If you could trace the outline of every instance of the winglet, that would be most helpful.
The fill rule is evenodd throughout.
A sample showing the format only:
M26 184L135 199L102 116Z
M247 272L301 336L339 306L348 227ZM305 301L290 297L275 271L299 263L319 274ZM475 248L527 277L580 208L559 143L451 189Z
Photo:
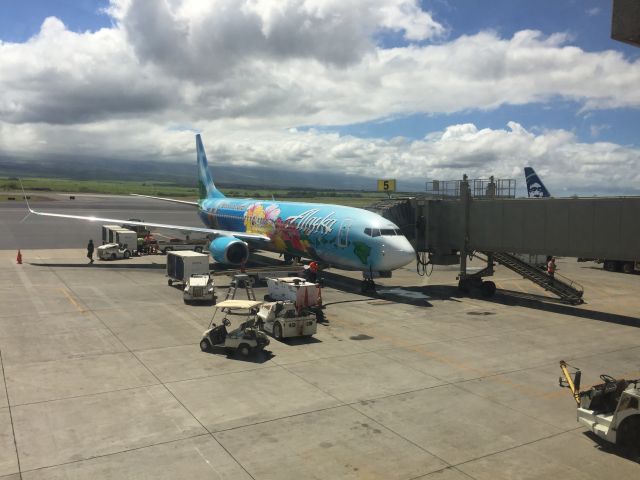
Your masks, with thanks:
M20 184L23 195L23 197L26 203L29 212L34 213L29 204L27 196L25 192L23 184L21 179L19 179Z

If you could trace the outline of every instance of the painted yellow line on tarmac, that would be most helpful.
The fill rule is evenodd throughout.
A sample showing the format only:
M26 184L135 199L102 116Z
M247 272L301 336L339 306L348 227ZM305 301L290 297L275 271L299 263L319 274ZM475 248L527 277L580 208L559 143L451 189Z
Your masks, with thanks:
M66 288L58 288L58 290L62 292L73 306L80 312L82 313L87 312L70 293Z

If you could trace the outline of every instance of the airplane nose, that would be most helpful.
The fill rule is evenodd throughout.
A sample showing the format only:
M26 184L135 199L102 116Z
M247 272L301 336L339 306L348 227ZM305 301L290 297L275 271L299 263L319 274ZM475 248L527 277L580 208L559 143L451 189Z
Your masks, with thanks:
M402 238L402 240L399 239L393 242L389 242L383 249L383 254L380 259L379 264L375 267L380 271L389 271L397 269L406 265L415 260L415 252L413 248L406 238Z

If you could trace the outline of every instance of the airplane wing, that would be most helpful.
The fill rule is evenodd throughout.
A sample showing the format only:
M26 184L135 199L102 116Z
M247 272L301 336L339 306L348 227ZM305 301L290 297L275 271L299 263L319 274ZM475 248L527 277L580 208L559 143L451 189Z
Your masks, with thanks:
M181 200L166 198L139 194L131 193L130 195L158 200L175 203L190 205L195 206L199 206L199 203L197 202Z
M118 219L89 216L82 216L65 214L41 212L33 210L27 202L27 206L30 212L36 215L80 220L96 222L101 222L119 224L135 225L185 231L196 232L221 236L232 236L243 240L254 241L270 241L269 237L265 235L242 232L238 232L223 230L197 227L174 225Z

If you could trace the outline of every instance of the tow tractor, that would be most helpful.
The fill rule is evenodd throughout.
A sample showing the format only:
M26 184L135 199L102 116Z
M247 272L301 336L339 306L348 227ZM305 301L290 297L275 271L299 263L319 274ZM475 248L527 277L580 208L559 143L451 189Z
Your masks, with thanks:
M217 347L222 348L228 353L236 352L242 357L247 358L253 353L263 350L270 342L267 336L255 326L257 310L263 302L250 300L226 300L217 304L215 312L208 329L204 333L200 343L201 350L206 352L212 351ZM214 322L220 317L219 324Z
M617 379L605 374L599 376L603 383L595 385L586 390L580 392L581 370L571 366L564 361L560 361L560 367L564 377L559 378L560 386L570 389L577 404L577 421L599 437L607 441L628 449L640 454L640 379L631 380Z
M302 336L311 336L315 334L317 330L317 323L316 316L305 310L299 312L293 301L277 301L262 304L257 314L260 329L270 333L275 339L280 340L286 338Z

